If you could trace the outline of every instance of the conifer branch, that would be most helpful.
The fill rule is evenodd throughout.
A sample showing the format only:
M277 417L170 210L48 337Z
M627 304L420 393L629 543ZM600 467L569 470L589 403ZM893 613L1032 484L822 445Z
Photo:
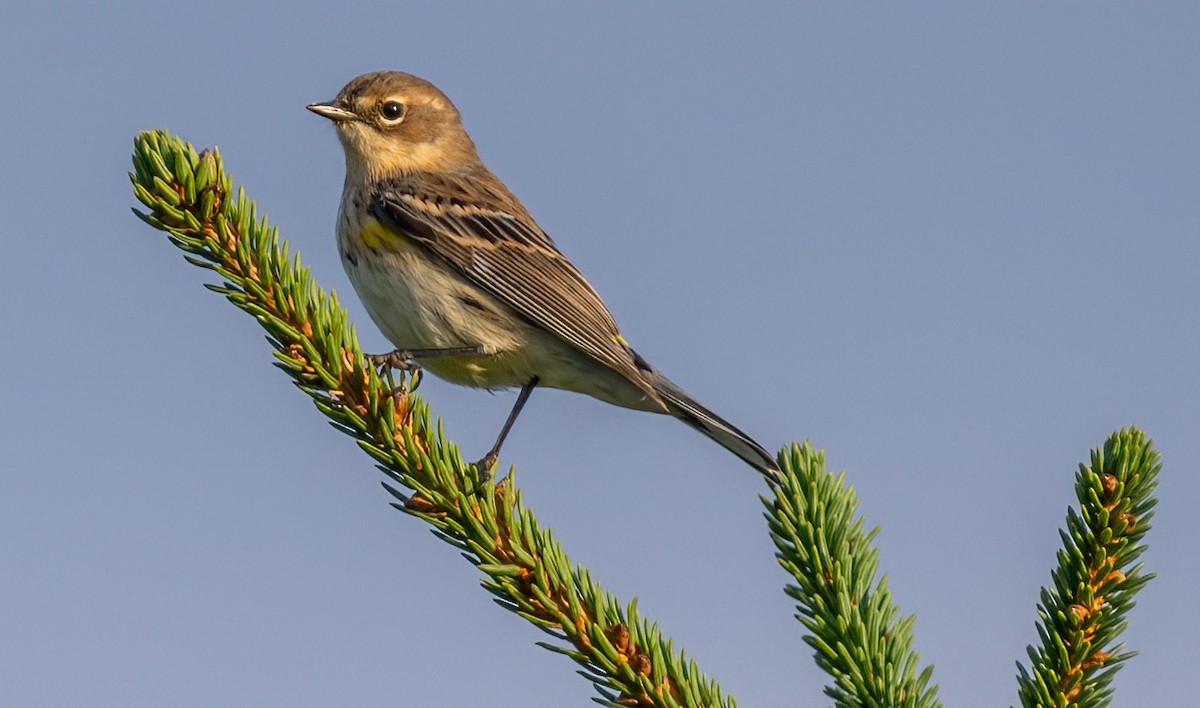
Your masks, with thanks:
M734 702L637 612L636 601L623 607L579 566L571 566L562 548L523 505L511 475L486 484L444 436L440 420L431 426L428 407L415 393L416 379L381 377L363 356L347 314L332 294L320 289L239 187L236 192L216 150L197 153L191 145L161 130L137 136L131 176L136 197L150 212L134 212L186 253L188 262L216 272L224 282L207 286L256 318L267 332L276 362L337 429L353 437L395 486L383 484L396 499L393 506L430 524L435 535L455 547L484 574L482 585L505 607L556 638L539 646L571 657L600 694L594 701L609 706L735 706ZM794 600L818 665L835 679L825 692L841 707L941 708L930 665L918 671L920 658L912 649L913 617L899 618L884 576L877 583L878 552L871 544L877 530L865 531L853 489L824 469L824 455L806 443L781 456L781 481L774 499L762 498L779 562L796 580L785 589ZM1076 477L1081 512L1070 510L1052 590L1043 590L1039 607L1041 648L1030 647L1031 670L1017 665L1023 706L1106 706L1111 698L1111 680L1119 664L1132 655L1115 643L1137 590L1149 580L1137 560L1152 513L1159 458L1142 432L1133 429L1116 432Z
M1147 548L1143 542L1157 501L1154 494L1162 459L1144 432L1130 427L1112 434L1101 448L1092 451L1090 467L1080 464L1075 486L1080 509L1068 508L1065 531L1059 531L1064 545L1057 553L1058 566L1052 573L1053 588L1042 588L1037 629L1042 644L1028 647L1031 666L1029 670L1017 662L1020 703L1027 708L1050 706L1093 708L1111 705L1112 681L1121 664L1137 653L1127 652L1117 639L1127 626L1127 614L1134 605L1134 595L1154 576L1143 572L1143 565L1135 562Z
M265 219L257 218L255 206L240 186L236 192L216 150L197 153L190 145L164 131L149 131L136 137L131 178L136 197L150 212L134 212L148 224L163 231L190 263L217 273L224 282L206 286L256 318L266 331L277 363L338 430L351 436L397 486L384 485L397 500L393 506L432 525L434 534L456 548L484 574L482 584L501 606L519 615L558 640L539 645L572 658L600 694L594 701L609 706L732 706L736 705L681 652L676 652L653 624L640 616L634 602L624 606L592 580L585 568L571 565L561 547L524 506L511 477L481 485L476 468L463 462L456 446L444 437L440 421L431 427L428 408L414 392L415 382L382 379L364 357L346 313L335 297L319 288Z
M920 658L912 648L913 615L896 620L899 609L892 602L885 575L876 585L879 552L871 543L878 530L863 531L864 519L855 515L858 500L853 489L845 484L843 472L835 476L825 470L824 453L805 443L802 447L793 443L790 454L782 456L782 481L774 500L762 499L780 563L796 581L784 589L797 603L797 618L810 633L803 638L815 651L815 662L835 679L825 690L839 708L893 707L898 708L940 708L936 685L928 684L934 668L930 665L917 673Z

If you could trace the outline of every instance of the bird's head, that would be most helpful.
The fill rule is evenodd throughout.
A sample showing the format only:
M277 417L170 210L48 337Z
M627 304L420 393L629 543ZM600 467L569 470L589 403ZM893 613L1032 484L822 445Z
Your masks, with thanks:
M364 74L352 80L330 102L310 104L307 108L333 122L345 151L348 173L372 179L421 171L445 171L469 164L478 159L473 143L462 126L459 112L450 99L431 83L408 73L387 71Z

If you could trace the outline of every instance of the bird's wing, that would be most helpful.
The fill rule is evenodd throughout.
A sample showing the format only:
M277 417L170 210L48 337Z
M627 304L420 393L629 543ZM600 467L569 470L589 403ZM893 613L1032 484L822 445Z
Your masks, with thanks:
M611 314L585 279L519 205L509 209L492 199L464 200L431 197L410 182L390 185L375 194L370 208L374 217L406 234L479 287L506 304L527 321L550 332L629 379L653 397L658 398L639 370L644 365L620 336Z

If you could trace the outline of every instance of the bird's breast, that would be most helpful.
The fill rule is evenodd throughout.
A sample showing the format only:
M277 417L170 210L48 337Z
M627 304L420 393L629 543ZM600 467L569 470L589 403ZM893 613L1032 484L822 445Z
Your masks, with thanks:
M425 364L434 373L453 382L484 387L519 386L530 377L518 355L528 337L529 325L512 314L510 310L429 252L424 246L367 214L345 214L339 219L338 242L344 268L359 298L382 333L400 350L479 347L484 355L430 358Z

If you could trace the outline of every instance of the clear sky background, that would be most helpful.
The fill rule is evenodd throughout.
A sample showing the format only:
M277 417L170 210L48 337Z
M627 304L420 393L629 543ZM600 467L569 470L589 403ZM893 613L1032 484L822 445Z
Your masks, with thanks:
M220 145L228 167L326 285L344 295L369 351L389 348L353 296L332 245L343 158L330 125L303 109L366 70L403 69L431 79L456 101L482 154L605 297L629 339L650 362L771 448L810 438L857 487L868 523L881 525L882 564L948 706L1005 706L1015 702L1014 664L1033 640L1037 591L1048 579L1077 464L1120 425L1143 425L1165 455L1160 507L1145 563L1160 576L1142 592L1125 640L1141 654L1119 674L1116 705L1190 706L1196 653L1200 476L1200 5L1109 3L745 3L717 12L689 3L406 3L393 0L359 5L126 3L123 7L20 2L0 21L0 194L4 255L0 260L0 364L6 375L0 430L0 704L18 706L586 706L593 692L568 661L533 645L545 635L491 603L474 570L419 522L392 511L371 462L277 372L256 323L201 287L206 275L130 214L129 153L137 130L164 126L201 146ZM800 635L760 512L761 480L733 456L674 420L610 407L580 395L538 390L505 448L530 507L603 585L639 606L745 706L823 705L825 683ZM470 458L486 449L513 400L427 379L422 391Z

